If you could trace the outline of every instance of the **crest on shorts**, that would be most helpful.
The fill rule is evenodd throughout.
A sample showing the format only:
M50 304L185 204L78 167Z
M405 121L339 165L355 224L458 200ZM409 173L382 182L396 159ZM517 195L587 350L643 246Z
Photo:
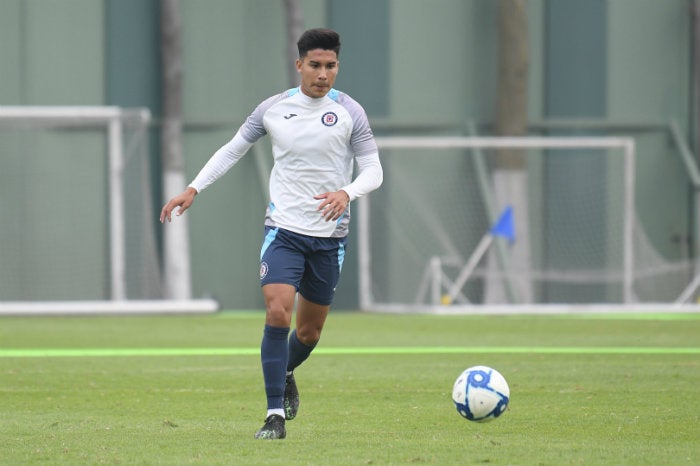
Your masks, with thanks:
M322 117L322 123L326 126L332 126L336 124L338 120L338 116L333 112L326 112Z
M260 268L260 279L264 279L268 273L269 269L268 265L266 262L262 262Z

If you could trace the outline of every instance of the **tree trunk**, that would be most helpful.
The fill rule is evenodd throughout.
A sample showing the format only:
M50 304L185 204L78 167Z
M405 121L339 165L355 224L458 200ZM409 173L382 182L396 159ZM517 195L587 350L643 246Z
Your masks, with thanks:
M528 184L525 155L523 149L504 149L497 151L493 176L494 196L498 213L510 204L513 210L516 241L506 252L502 240L495 244L495 249L488 259L488 276L499 276L498 271L505 272L506 279L487 279L484 301L488 303L501 303L506 302L527 303L532 302L532 284L529 275L531 268L530 245L528 222ZM498 46L498 69L499 75L495 133L499 136L524 136L527 130L527 96L529 53L526 0L500 0L498 18L499 41Z
M182 91L183 69L181 21L179 7L179 0L161 0L160 24L161 30L162 97L163 109L161 131L161 141L163 180L163 195L166 200L182 192L186 184L184 158L182 140ZM191 299L189 234L186 216L174 217L174 221L164 229L164 298L169 299Z
M298 57L298 52L296 44L303 31L303 12L299 0L284 0L285 11L286 15L287 43L288 78L290 87L297 87L299 84L299 76L295 66L295 62Z
M498 93L496 120L496 134L500 136L520 136L525 135L527 122L527 94L529 59L528 34L526 6L526 0L499 0L499 29L498 58L499 70ZM498 164L499 168L521 170L525 168L524 157L522 150L499 150Z

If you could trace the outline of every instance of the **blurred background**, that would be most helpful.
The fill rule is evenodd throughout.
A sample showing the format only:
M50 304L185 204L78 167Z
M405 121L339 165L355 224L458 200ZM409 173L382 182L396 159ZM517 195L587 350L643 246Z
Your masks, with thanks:
M335 87L350 94L365 107L376 136L555 135L619 135L634 138L637 156L635 171L636 219L662 263L682 264L682 280L663 301L672 301L693 281L697 243L698 82L699 3L692 0L217 0L1 0L0 5L0 108L32 106L90 107L101 106L149 110L145 135L128 125L124 141L127 172L125 176L126 222L138 224L132 238L127 231L128 260L147 263L132 273L128 265L129 298L207 297L217 299L223 309L263 309L258 277L259 256L267 194L265 178L270 165L268 139L263 140L224 178L198 196L194 208L170 225L161 226L156 217L167 197L182 190L219 146L227 142L254 107L265 98L294 86L289 45L302 29L331 26L341 34L340 72ZM77 125L38 129L8 118L0 128L0 301L110 299L109 163L104 135ZM353 233L335 304L337 309L358 309L358 244ZM595 164L559 180L571 194L587 187L598 174ZM414 169L429 184L440 184L449 166L431 172L429 163ZM169 272L184 266L186 278L176 291L164 286ZM382 267L391 274L405 267L396 254L387 254ZM186 231L179 248L167 245L168 227ZM387 160L384 194L393 193L392 161ZM551 292L549 300L578 300ZM135 159L139 166L133 174L127 171ZM450 201L459 206L460 192ZM391 247L380 242L378 252Z

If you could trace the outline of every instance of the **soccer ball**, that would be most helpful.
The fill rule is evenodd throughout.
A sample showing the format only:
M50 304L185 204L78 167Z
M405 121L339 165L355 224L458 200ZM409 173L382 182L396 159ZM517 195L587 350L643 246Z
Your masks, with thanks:
M453 386L452 398L459 414L470 421L481 422L490 421L500 416L506 409L509 402L510 390L505 378L495 369L485 366L474 366L463 371L456 380Z

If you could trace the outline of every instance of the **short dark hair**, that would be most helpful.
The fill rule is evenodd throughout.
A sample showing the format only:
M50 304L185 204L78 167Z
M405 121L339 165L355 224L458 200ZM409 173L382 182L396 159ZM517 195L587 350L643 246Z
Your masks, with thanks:
M308 52L315 49L332 50L339 56L340 48L341 46L339 34L334 30L326 28L316 28L314 29L309 29L302 34L297 43L299 58L303 58Z

